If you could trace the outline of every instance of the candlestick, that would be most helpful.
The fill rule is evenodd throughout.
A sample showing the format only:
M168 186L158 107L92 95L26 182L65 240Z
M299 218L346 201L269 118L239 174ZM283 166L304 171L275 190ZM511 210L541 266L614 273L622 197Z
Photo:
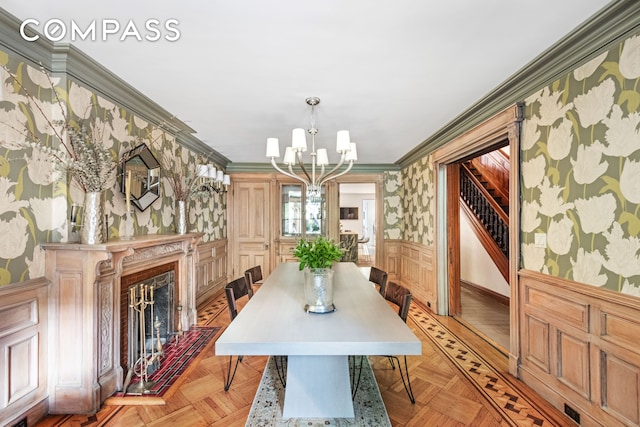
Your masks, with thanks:
M153 301L154 299L154 287L152 284L150 287L150 300Z
M131 170L127 170L127 176L125 182L125 189L126 207L126 211L130 213L130 206L131 186Z

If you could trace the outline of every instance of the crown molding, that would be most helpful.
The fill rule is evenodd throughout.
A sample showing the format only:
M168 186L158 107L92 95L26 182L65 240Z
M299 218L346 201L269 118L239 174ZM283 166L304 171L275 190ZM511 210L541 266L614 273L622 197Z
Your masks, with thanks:
M513 75L433 134L401 158L396 163L403 168L408 166L451 140L481 123L511 105L521 102L528 96L610 48L631 35L640 28L640 2L636 0L613 0L588 20L583 23L531 61Z
M227 165L227 172L250 173L262 173L277 172L270 163L238 163L232 162ZM399 171L401 167L397 164L354 164L349 173L377 174L390 171ZM331 168L335 165L330 165L329 168Z
M216 151L196 137L189 133L176 133L176 141L182 146L204 157L208 163L215 163L216 165L226 169L231 162L230 160Z
M33 42L26 41L21 37L19 32L21 21L0 7L0 48L21 57L32 65L45 68L50 73L63 75L81 84L97 94L126 109L135 115L174 134L178 142L185 147L211 159L222 165L229 163L228 159L194 136L195 130L162 107L76 47L66 43L52 43L42 36ZM27 26L26 32L34 34L39 34Z
M184 132L192 133L196 131L190 127L149 98L86 54L72 45L64 43L54 43L52 50L51 72L56 73L62 73L96 93L157 126L161 125L172 133Z
M0 7L0 48L5 51L22 57L33 66L38 67L42 66L50 72L51 54L54 45L43 37L33 42L28 42L20 36L20 29L21 21ZM30 35L38 34L29 27L24 31Z

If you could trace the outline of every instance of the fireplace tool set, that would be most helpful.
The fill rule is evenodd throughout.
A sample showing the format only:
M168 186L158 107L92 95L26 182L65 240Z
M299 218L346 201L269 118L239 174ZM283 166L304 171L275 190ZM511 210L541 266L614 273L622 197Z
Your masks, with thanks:
M141 394L148 393L155 383L149 380L149 374L159 367L161 361L164 354L160 337L160 331L161 323L156 316L153 325L156 334L155 343L151 339L149 346L147 342L146 317L147 306L149 309L150 318L154 320L154 285L141 284L130 287L129 306L138 315L139 341L139 356L136 362L130 367L125 380L123 388L125 393L136 394ZM133 374L139 377L140 381L132 386L127 390ZM153 337L153 330L151 334Z

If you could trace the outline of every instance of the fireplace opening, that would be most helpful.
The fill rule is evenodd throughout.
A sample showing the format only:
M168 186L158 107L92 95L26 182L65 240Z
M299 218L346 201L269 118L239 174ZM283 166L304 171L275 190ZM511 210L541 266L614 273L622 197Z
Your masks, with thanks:
M142 357L149 359L154 355L161 352L163 346L169 342L176 333L176 315L177 289L175 280L177 268L176 264L168 264L121 278L121 365L126 372L135 367ZM156 368L160 366L161 354L158 354L157 363L150 364L147 373L151 374Z
M134 366L142 358L148 358L156 354L161 355L163 347L174 333L173 324L174 272L170 271L153 277L136 284L129 286L128 335L128 367ZM160 359L155 358L149 366L147 373L151 374L159 364Z

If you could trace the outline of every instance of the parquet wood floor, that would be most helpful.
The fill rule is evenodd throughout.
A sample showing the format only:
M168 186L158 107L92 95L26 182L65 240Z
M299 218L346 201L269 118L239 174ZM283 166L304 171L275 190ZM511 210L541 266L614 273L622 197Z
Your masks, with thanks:
M510 319L509 314L509 306L500 302L488 295L479 293L462 285L461 290L462 313L458 320L469 325L473 329L498 345L502 347L503 352L507 353L509 348Z
M476 427L495 426L536 425L533 419L524 417L516 421L500 408L506 403L484 392L471 380L468 372L443 351L442 344L434 336L442 338L432 327L437 322L447 331L446 340L452 337L478 354L493 373L511 393L524 399L546 418L545 425L570 426L571 422L562 414L509 374L507 357L453 318L435 316L424 308L414 304L407 324L423 343L423 355L408 357L412 384L416 400L414 406L410 403L397 370L392 370L386 358L374 356L372 363L383 399L393 426L472 426ZM128 427L151 426L244 426L268 357L245 357L238 369L235 379L229 392L223 392L223 371L226 367L227 358L214 355L214 346L210 346L199 357L183 379L168 394L165 405L104 406L96 415L49 415L35 427L70 426L124 426ZM221 293L199 309L198 324L226 327L230 321L223 294Z

